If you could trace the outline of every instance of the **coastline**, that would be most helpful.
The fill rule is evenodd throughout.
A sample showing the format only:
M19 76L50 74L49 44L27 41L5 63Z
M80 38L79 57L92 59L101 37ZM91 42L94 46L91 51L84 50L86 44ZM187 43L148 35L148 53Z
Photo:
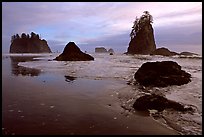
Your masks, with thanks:
M66 79L63 75L59 74L43 73L37 76L21 76L23 75L16 76L4 73L5 69L3 63L2 90L2 119L3 124L2 131L5 134L26 135L35 134L54 135L84 134L88 135L95 134L120 135L124 134L129 135L129 134L136 135L174 135L179 133L158 123L149 116L133 114L125 114L117 96L117 90L127 86L125 82L120 80L103 79L101 80L81 78L77 78L72 81L66 81Z

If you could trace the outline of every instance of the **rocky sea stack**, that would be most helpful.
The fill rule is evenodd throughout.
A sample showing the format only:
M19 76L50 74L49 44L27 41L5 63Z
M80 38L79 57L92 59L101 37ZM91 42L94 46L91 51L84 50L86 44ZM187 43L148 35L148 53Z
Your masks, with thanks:
M51 53L51 50L48 45L46 40L42 39L42 41L38 34L36 34L33 32L31 32L31 36L29 36L29 34L22 33L21 36L21 37L17 34L12 36L11 40L10 51L8 52L13 53Z
M188 73L183 70L181 70L181 66L176 63L177 62L169 61L163 61L161 62L147 62L142 65L135 74L134 77L139 84L144 86L146 87L150 86L155 87L164 87L172 85L181 85L186 84L191 81L191 74Z
M136 19L132 28L133 28L130 34L131 40L129 44L129 46L127 50L127 54L149 54L153 52L156 48L156 46L154 38L153 28L151 24L152 22L153 24L153 19L151 15L150 15L148 11L144 11L144 15L143 15L139 18L136 17Z
M94 58L88 54L82 52L77 45L73 42L69 42L64 49L63 53L59 55L59 56L54 59L54 60L61 61L87 61L94 60Z
M95 49L95 53L106 53L107 51L107 49L103 47L98 47L96 48Z

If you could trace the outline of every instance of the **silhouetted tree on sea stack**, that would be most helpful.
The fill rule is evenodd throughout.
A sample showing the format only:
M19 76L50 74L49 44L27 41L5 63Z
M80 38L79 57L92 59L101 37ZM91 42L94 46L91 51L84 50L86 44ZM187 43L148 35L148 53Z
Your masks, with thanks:
M151 14L147 11L144 11L142 16L139 19L136 15L136 18L133 24L133 26L130 34L131 40L129 44L128 50L127 53L132 54L149 54L155 50L156 48L156 46L154 38L153 29L151 24L153 23L153 18Z

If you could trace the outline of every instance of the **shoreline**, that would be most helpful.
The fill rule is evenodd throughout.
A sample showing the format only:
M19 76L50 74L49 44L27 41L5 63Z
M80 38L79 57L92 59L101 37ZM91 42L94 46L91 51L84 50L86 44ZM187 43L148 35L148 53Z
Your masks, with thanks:
M115 91L119 89L115 87L125 86L125 83L119 82L112 80L99 80L78 78L70 82L66 82L64 76L46 73L31 77L32 76L23 76L3 75L2 106L2 114L3 124L2 131L6 134L13 134L17 135L30 134L56 134L60 135L62 134L66 135L73 134L84 134L88 135L95 134L111 134L118 135L116 134L153 135L158 135L162 134L167 135L179 134L177 132L166 127L153 120L150 116L142 116L133 114L125 115L121 112L125 110L121 107Z

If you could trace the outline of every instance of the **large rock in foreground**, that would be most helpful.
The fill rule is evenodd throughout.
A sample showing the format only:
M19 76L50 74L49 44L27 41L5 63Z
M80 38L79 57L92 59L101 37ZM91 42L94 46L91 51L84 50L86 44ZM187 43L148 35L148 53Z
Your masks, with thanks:
M151 24L148 24L146 25L140 29L136 36L132 39L131 40L129 44L129 46L127 50L127 53L130 54L149 54L153 52L155 49L156 51L156 46L155 42L154 37L153 29Z
M59 55L59 56L54 59L54 60L61 61L87 61L94 60L94 58L88 54L82 52L77 45L73 42L69 42L64 49L63 53Z
M42 41L39 37L39 35L32 32L30 37L28 33L27 36L24 32L21 36L21 37L17 34L13 36L12 37L10 48L10 53L51 53L51 50L48 45L46 40L42 39Z
M164 87L172 85L181 85L186 84L191 81L190 79L191 75L188 73L180 69L182 67L175 62L171 61L163 61L161 62L147 62L142 65L135 74L134 77L139 84L148 87L146 86L160 87Z
M151 53L149 54L152 55L156 55L169 56L180 55L177 53L169 50L169 49L162 47L163 48L159 48L154 51Z
M152 94L154 95L146 95L141 97L137 99L133 105L133 108L137 110L144 111L150 109L154 109L160 111L164 111L162 110L170 108L178 111L192 111L194 110L190 107L186 107L183 105L177 102L170 100L169 100L166 98L158 95Z

